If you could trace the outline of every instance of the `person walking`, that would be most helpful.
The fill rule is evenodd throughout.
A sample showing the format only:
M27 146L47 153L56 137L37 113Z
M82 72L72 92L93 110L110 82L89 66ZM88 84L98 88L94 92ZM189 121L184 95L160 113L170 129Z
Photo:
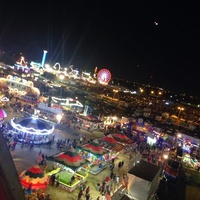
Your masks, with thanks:
M83 195L83 191L81 189L78 194L78 200L80 200Z
M56 178L56 187L59 187L60 181L59 174Z
M115 158L112 158L112 164L114 164L115 160Z
M79 140L80 144L82 144L83 140L82 135Z
M90 191L90 187L89 185L86 189L86 193L85 195L86 197L89 193Z
M83 142L87 141L86 140L86 135L83 135Z
M116 173L114 173L113 178L114 183L116 180Z
M80 186L80 190L84 191L84 186L81 182Z
M118 171L120 169L122 165L121 160L118 164Z
M124 161L121 161L121 166L123 169L124 163Z
M54 173L51 177L52 179L51 178L52 182L51 181L53 187L55 184L55 180L56 178Z
M102 198L100 199L104 200L107 200L105 194L106 193L102 193Z
M111 170L110 179L113 180L114 174L113 170L112 172Z
M118 175L116 178L116 187L118 188L119 187L119 183L120 179Z
M100 191L101 185L102 184L98 183L96 185L96 190L99 191Z
M86 200L91 200L91 197L89 192L87 195L86 193Z

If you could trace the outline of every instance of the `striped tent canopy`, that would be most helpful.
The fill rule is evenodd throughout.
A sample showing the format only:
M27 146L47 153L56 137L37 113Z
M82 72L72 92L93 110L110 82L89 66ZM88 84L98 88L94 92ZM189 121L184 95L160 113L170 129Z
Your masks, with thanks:
M115 140L122 143L129 144L133 143L134 141L128 137L122 132L118 132L120 133L116 133L112 135Z
M117 142L112 136L113 135L108 135L106 136L105 136L97 141L100 143L101 147L102 146L107 149L111 149L115 146Z
M48 175L45 174L39 166L40 165L35 165L31 167L26 171L23 171L19 176L20 181L22 186L26 188L26 189L30 188L31 190L38 189L46 189L49 180Z
M95 154L99 156L103 155L107 153L108 153L108 151L102 147L102 146L96 138L95 140L94 140L91 142L81 146L81 150L82 149L89 152L93 154Z
M70 148L68 151L62 152L48 157L45 159L59 163L75 171L87 162L87 161L80 156L75 150L74 148Z
M111 151L119 152L123 150L125 146L121 143L120 143L111 136L113 135L106 135L108 136L104 136L101 140L100 138L99 142L101 145L102 146L105 148L110 150Z

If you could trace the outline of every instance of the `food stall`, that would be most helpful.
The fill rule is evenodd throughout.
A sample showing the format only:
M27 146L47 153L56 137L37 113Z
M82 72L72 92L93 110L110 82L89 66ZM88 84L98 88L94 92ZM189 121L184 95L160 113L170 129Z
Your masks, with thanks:
M94 174L97 174L102 171L102 170L106 168L107 164L106 160L104 159L106 154L110 153L99 144L98 140L95 140L82 146L78 148L79 154L83 156L82 157L90 162L90 164L86 166L87 165L83 166L83 169L87 171L87 169L90 173Z
M108 150L108 153L104 155L103 154L104 160L109 161L115 158L117 158L118 154L125 148L125 145L121 143L116 141L112 136L113 135L109 135L105 136L101 139L98 140L100 144L104 149Z
M60 182L59 183L59 187L64 189L70 192L74 191L82 182L85 182L88 175L87 171L82 170L81 166L86 165L87 165L87 160L83 159L75 150L76 149L72 148L67 151L63 152L47 157L46 159L54 162L53 170L50 170L46 173L50 176L55 175L57 178L59 175L59 180L55 180Z

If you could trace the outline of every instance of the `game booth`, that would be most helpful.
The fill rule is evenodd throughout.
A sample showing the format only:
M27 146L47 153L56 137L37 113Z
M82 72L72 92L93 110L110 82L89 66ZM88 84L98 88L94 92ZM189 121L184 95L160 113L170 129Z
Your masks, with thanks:
M199 165L200 161L199 161L193 156L192 156L188 153L184 153L183 157L182 158L182 163L184 167L193 168L193 169L197 169L198 165Z
M98 140L100 144L104 149L108 150L108 153L104 155L104 160L109 161L110 161L115 158L117 158L118 154L125 148L125 145L121 143L116 141L112 136L113 135L108 135L106 136L105 136L101 139Z
M87 166L87 160L83 159L75 150L74 148L70 148L68 151L62 152L45 158L48 160L54 162L53 170L49 170L47 173L48 176L59 176L59 187L60 187L70 192L74 191L76 188L80 186L80 184L86 181L88 174L86 170L82 170L83 165Z
M176 181L177 178L179 174L181 167L181 163L179 161L172 158L171 158L167 160L164 165L163 172L164 170L164 175L166 178L167 179L171 181Z
M83 168L84 170L88 170L89 172L93 174L97 174L101 172L102 170L106 168L106 165L107 163L105 159L107 153L108 155L109 151L108 151L101 146L97 139L95 139L95 140L91 142L81 146L77 148L79 153L82 157L90 162L89 166L88 167L90 168Z
M103 125L103 121L100 120L94 116L90 115L86 116L82 115L78 115L77 117L79 121L80 123L81 121L82 127L96 129L99 127L102 127Z

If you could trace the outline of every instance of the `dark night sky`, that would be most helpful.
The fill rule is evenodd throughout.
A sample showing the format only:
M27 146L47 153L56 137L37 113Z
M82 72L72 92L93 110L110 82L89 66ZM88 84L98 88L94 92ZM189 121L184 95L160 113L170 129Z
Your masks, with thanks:
M75 1L52 0L46 1L19 0L13 1L5 0L0 2L0 50L16 52L22 52L27 61L41 61L44 48L48 50L47 61L53 64L57 62L66 67L72 64L77 68L89 71L93 71L96 66L100 69L105 68L109 69L114 77L122 78L142 83L148 83L153 85L180 92L185 92L189 94L196 94L200 96L200 88L198 84L200 72L199 50L200 44L200 4L188 1L178 1L174 0L162 1L144 1L140 0L130 1L97 1L99 0ZM154 22L159 23L156 26Z

